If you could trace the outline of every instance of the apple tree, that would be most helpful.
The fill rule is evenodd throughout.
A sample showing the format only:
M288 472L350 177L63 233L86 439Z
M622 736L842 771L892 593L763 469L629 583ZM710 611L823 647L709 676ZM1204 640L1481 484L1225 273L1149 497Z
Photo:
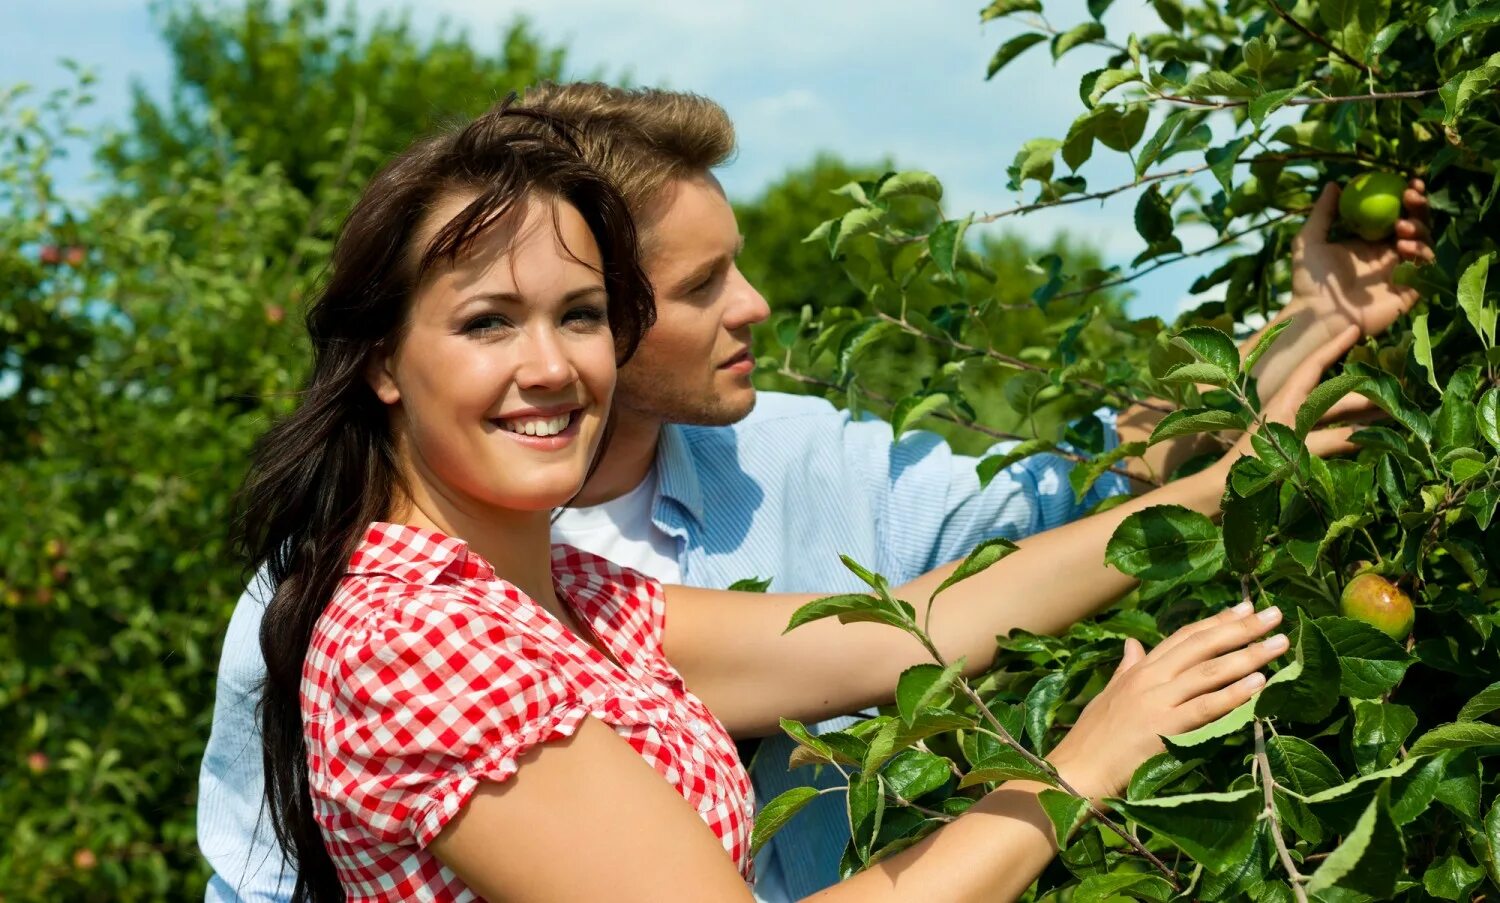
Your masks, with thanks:
M1079 461L1071 480L1080 497L1101 474L1145 452L1146 442L1103 453L1091 411L1145 402L1165 414L1149 442L1198 432L1223 439L1254 428L1254 453L1233 465L1219 521L1176 507L1151 507L1126 518L1109 544L1107 562L1141 582L1118 606L1055 637L1016 632L1000 639L995 671L971 682L938 655L908 604L852 561L871 592L813 603L794 619L878 620L917 636L935 659L902 675L893 708L846 731L815 736L791 721L783 726L801 745L790 766L835 768L847 775L851 836L842 868L858 871L951 820L987 789L1009 778L1039 779L1063 852L1030 893L1036 900L1477 900L1500 894L1500 719L1500 597L1490 579L1500 568L1500 380L1496 291L1489 277L1500 232L1500 7L1493 2L1380 0L1150 1L1156 23L1124 34L1104 24L1110 0L1090 0L1079 21L1053 21L1042 0L994 0L979 15L1008 29L988 68L993 79L1050 55L1095 54L1100 63L1079 85L1079 114L1064 134L1038 137L1018 148L1008 175L1022 203L993 213L947 212L937 178L907 171L846 186L847 208L808 236L838 259L862 295L855 303L778 314L775 367L802 375L848 405L877 410L901 429L938 421L1009 442L979 463L981 481L1026 455L1057 449ZM1364 341L1307 401L1292 427L1263 423L1255 383L1233 340L1248 316L1272 314L1287 296L1289 243L1323 182L1346 182L1344 233L1379 239L1392 175L1425 179L1434 213L1435 264L1399 266L1395 279L1419 291L1419 304L1384 335ZM1096 805L1070 791L1043 758L1113 668L1126 637L1152 642L1186 622L1243 599L1283 609L1293 649L1255 700L1210 726L1165 740L1166 750L1139 768L1125 796ZM1046 317L1041 336L1007 332L1005 288L966 240L971 228L1066 204L1132 202L1141 251L1127 266L1077 267L1059 253L1038 258L1028 304ZM1129 320L1099 296L1161 266L1200 267L1193 289L1204 301L1173 324ZM1309 454L1303 437L1336 400L1352 392L1368 397L1386 416L1356 433L1357 454L1325 462ZM757 825L757 844L794 816L808 792L794 791L768 804ZM1012 550L997 540L976 549L961 572L976 572ZM1090 183L1101 162L1127 174L1123 181ZM917 229L901 211L914 204L932 212ZM896 373L885 349L904 349Z

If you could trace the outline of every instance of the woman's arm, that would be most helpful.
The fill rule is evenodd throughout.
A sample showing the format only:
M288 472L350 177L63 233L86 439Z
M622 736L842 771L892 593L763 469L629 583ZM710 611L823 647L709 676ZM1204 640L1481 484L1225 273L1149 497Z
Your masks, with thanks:
M786 633L786 625L795 610L818 596L803 594L748 594L669 586L665 651L689 688L700 697L735 736L775 734L781 717L813 721L891 701L901 671L931 658L915 639L887 625L820 620ZM945 591L933 608L929 633L947 661L966 658L968 675L980 673L994 661L995 637L1017 629L1050 634L1098 611L1135 585L1135 580L1105 565L1105 547L1119 524L1132 513L1155 505L1179 505L1207 514L1217 514L1229 465L1250 449L1247 435L1219 464L1104 512L1023 540L1018 551L978 575ZM1358 338L1352 327L1301 365L1266 409L1267 417L1288 423L1325 370ZM958 564L952 562L892 591L914 606L921 623L931 595ZM1351 449L1348 428L1316 431L1307 438L1311 451L1324 456Z
M674 789L606 725L587 718L573 737L540 745L522 759L517 773L503 784L485 783L429 848L473 890L490 900L608 899L618 901L722 901L751 899L735 868L706 825ZM1243 606L1181 629L1148 654L1132 640L1116 674L1049 757L1068 782L1090 796L1118 795L1140 763L1160 749L1159 736L1193 729L1247 701L1265 682L1258 670L1286 649L1285 637L1252 643L1276 624L1278 611L1265 618ZM1014 899L1028 887L1056 852L1052 829L1036 798L1042 784L1017 781L1003 784L949 825L910 848L817 895L820 901L861 903Z

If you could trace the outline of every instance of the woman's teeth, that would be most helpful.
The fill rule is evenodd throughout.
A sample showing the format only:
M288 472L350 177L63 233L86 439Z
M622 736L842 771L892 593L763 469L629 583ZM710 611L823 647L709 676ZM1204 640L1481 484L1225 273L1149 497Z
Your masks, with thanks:
M510 419L502 419L497 422L501 428L508 431L526 435L543 437L556 435L565 430L571 421L572 413L566 413L551 417L530 417Z

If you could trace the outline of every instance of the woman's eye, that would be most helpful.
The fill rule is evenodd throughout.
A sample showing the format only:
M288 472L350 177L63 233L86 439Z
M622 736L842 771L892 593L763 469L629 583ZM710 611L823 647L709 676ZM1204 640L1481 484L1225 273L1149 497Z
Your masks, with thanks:
M508 321L502 317L494 315L483 315L470 320L463 328L464 334L489 334L500 330L509 325Z
M564 322L570 322L582 325L593 325L605 322L607 315L603 308L590 306L571 309L565 314Z

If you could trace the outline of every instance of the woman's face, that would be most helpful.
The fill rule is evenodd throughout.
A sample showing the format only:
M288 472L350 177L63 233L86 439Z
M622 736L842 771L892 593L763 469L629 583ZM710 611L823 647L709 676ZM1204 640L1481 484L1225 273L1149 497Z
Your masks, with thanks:
M546 511L567 501L580 489L599 441L615 383L615 345L609 328L600 252L580 213L566 202L536 196L482 235L451 269L441 264L417 286L404 335L395 351L372 362L369 379L379 398L390 407L401 463L415 493L438 496L472 515L491 509ZM435 207L418 239L420 249L474 198L461 194Z

